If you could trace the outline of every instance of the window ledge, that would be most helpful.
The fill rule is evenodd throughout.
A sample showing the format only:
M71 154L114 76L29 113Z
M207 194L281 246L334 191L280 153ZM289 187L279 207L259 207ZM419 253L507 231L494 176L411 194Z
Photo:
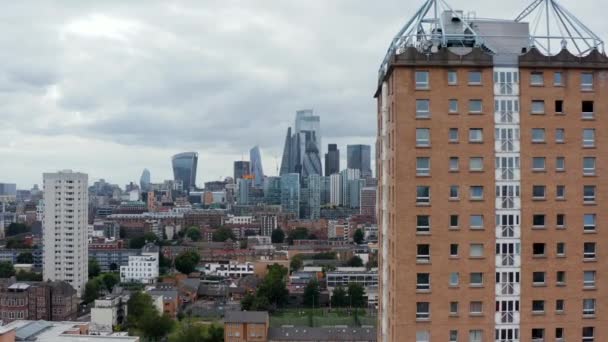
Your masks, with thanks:
M545 314L545 312L544 311L540 312L542 311L533 311L532 314L534 316L544 316Z
M470 284L469 287L472 288L484 288L484 285L482 284L477 285L475 284Z
M584 286L583 289L583 291L596 291L597 289L597 287L595 286Z
M470 313L469 316L472 317L482 317L485 315L482 313Z
M547 284L545 283L534 283L533 282L532 287L547 287Z

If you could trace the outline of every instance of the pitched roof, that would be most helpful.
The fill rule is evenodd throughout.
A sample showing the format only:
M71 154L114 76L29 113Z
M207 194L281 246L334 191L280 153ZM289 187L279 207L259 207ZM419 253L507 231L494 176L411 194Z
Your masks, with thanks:
M266 323L268 320L268 312L264 311L227 311L224 318L224 323Z
M376 332L376 328L370 327L353 328L351 327L323 327L319 328L301 327L283 327L281 328L270 328L268 334L268 339L275 341L360 341L366 341L373 342L377 341Z

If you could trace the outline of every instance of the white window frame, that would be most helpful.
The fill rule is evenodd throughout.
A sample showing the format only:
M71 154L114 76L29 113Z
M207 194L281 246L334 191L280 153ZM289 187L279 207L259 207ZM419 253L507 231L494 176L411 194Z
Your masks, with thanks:
M483 129L481 128L470 128L469 131L469 142L472 143L483 143Z
M431 135L430 128L416 128L416 146L419 147L427 147L431 146ZM427 132L427 137L426 139L419 136L419 133L421 136L423 132Z
M427 70L418 70L416 71L415 72L415 85L416 89L420 89L425 90L430 89L430 72ZM422 76L425 75L426 80L419 80L419 76Z
M416 118L431 118L430 101L429 99L417 99L416 102Z
M419 176L430 176L431 168L431 162L430 157L417 157L416 160L416 175ZM420 162L424 162L426 159L427 165L426 167L422 166L419 165Z
M582 135L583 133L582 141L583 147L590 148L596 147L595 146L595 138L596 134L595 133L595 129L592 129L586 128L584 129ZM586 133L589 132L590 132L592 136L591 138L586 137Z
M596 166L597 162L595 157L583 157L583 175L588 176L592 176L596 174ZM593 163L592 167L586 165L587 163L588 162L593 162Z
M531 114L544 114L546 113L545 102L544 100L532 100L531 105Z

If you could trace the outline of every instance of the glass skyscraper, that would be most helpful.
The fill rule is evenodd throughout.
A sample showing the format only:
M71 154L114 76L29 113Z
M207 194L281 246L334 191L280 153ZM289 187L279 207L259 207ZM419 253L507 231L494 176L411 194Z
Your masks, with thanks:
M263 170L261 154L259 146L254 146L250 151L250 173L253 177L253 186L257 188L261 188L264 183L264 174Z
M174 180L181 182L185 191L188 191L196 186L196 177L198 157L198 153L194 152L186 152L177 154L172 157L172 164L174 176Z
M355 169L359 170L362 178L370 177L372 176L371 165L371 149L370 145L347 145L347 169Z
M289 213L294 213L298 219L300 216L300 174L296 173L290 173L281 176L281 203L282 211Z
M325 155L325 176L329 177L333 174L340 173L340 152L336 144L328 144L328 151Z
M235 184L239 178L240 179L245 178L245 176L249 175L250 169L250 162L248 161L235 161L234 164L234 178Z
M265 203L271 205L281 205L281 177L266 177L264 181L264 193Z
M148 169L144 169L140 178L140 187L142 192L146 192L149 191L150 187L151 179L150 171Z

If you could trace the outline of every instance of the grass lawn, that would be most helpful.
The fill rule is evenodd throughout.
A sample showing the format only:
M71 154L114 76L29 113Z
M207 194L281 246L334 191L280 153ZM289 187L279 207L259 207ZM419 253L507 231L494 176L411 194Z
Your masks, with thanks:
M334 309L330 312L326 307L322 309L291 309L278 311L271 315L269 324L273 327L279 327L283 325L304 326L312 326L316 327L341 325L348 326L375 325L376 317L366 317L365 310L359 309L356 320L353 310L349 312L347 309Z

